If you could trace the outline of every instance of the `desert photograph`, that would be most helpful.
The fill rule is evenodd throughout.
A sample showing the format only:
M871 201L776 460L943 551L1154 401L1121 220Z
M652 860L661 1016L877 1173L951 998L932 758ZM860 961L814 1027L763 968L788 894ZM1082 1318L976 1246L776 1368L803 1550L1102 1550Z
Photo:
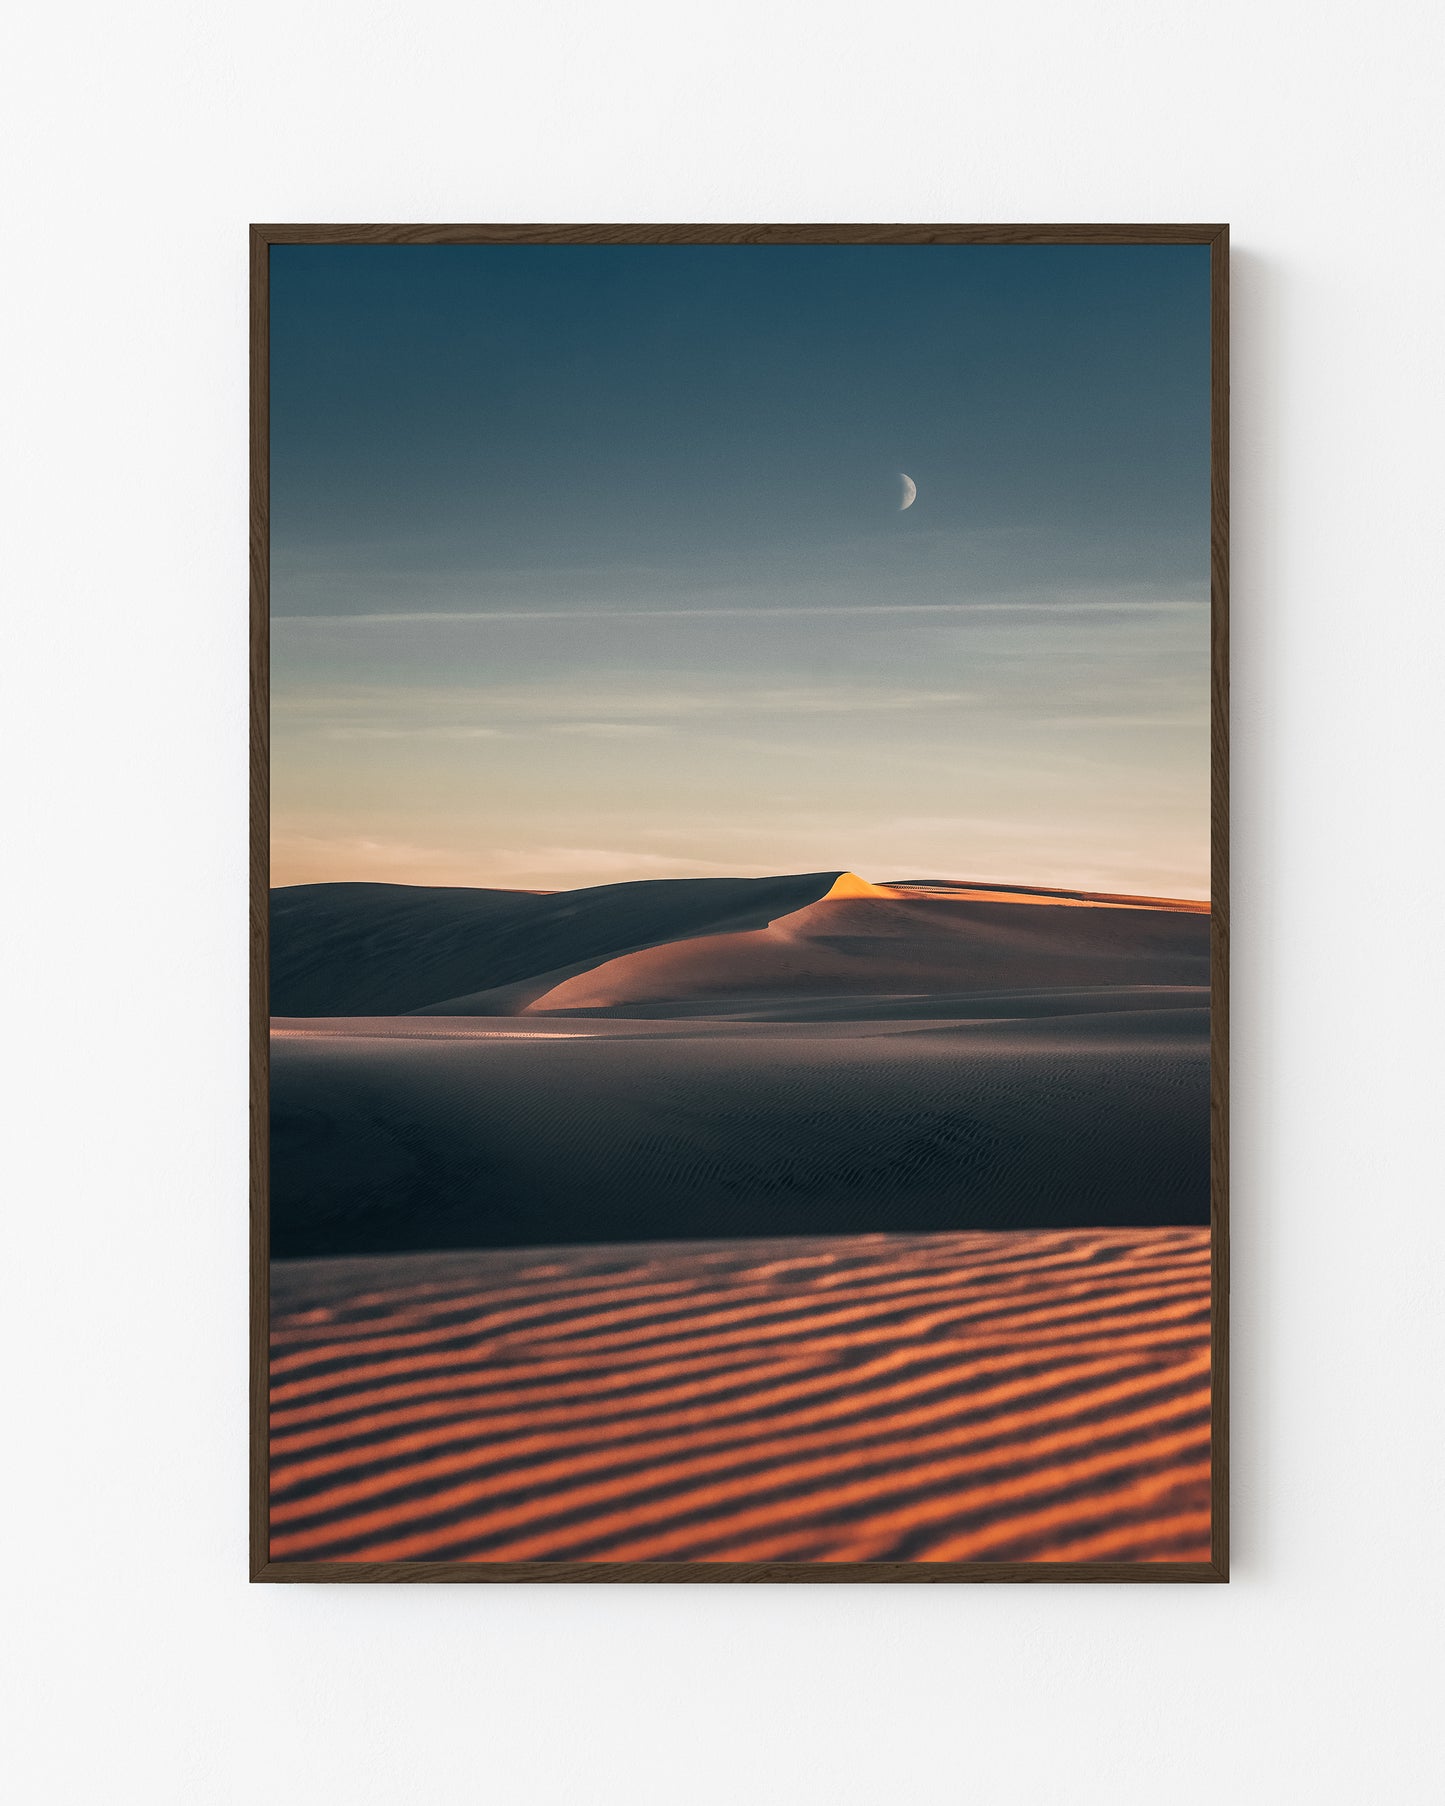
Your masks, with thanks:
M677 244L276 244L270 249L269 1382L269 1560L278 1563L728 1564L1207 1563L1211 1553L1210 261L1204 244Z

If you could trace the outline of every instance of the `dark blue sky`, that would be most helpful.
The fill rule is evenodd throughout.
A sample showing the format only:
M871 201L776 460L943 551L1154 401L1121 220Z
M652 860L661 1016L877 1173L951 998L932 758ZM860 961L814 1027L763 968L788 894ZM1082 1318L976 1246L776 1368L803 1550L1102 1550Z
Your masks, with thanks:
M1200 780L1207 661L1208 255L1203 247L279 247L272 250L273 604L277 619L278 854L297 875L430 877L558 884L676 869L778 870L889 862L939 875L1143 879L1204 891L1207 808ZM1076 831L1084 771L1107 772L1089 808L1097 842ZM918 483L918 502L899 512L899 472ZM821 777L836 735L835 783Z

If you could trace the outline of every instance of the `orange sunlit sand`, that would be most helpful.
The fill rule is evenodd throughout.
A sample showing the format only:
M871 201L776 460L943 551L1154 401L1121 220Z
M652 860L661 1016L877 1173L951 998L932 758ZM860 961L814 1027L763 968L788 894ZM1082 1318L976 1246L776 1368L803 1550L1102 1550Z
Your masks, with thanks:
M295 1263L278 1269L273 1297L272 1554L276 1559L433 1560L1199 1560L1209 1553L1209 1236L1205 1229L890 1236L487 1252Z
M1006 902L1051 906L1163 910L1208 915L1210 907L1208 901L979 883L975 881L903 880L878 883L863 879L851 871L840 874L823 900L872 897L900 899L928 898L964 902Z

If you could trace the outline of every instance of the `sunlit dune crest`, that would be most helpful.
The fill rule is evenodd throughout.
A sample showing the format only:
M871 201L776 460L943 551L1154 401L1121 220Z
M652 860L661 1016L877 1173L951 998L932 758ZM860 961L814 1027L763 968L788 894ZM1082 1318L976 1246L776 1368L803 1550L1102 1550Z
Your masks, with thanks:
M1208 916L1212 908L1208 900L1172 898L1024 887L957 881L895 881L876 889L889 896L963 902L1003 902L1039 906L1177 913Z
M901 894L890 886L873 884L849 870L839 875L825 895L824 900L863 897L892 897Z
M956 880L893 880L882 883L869 882L850 871L842 873L822 900L869 897L891 899L973 902L1002 902L1041 906L1166 911L1208 915L1211 907L1207 900L1167 898Z
M279 1263L273 1275L272 1556L276 1560L1206 1560L1209 1548L1209 1232L1198 1228L863 1236L502 1251Z

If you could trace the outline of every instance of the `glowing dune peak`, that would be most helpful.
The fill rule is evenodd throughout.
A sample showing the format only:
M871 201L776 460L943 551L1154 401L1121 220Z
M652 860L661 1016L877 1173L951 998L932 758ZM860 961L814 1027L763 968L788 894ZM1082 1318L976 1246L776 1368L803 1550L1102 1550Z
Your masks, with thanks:
M897 898L901 893L892 887L873 884L849 870L840 874L822 900L869 897L886 898Z

